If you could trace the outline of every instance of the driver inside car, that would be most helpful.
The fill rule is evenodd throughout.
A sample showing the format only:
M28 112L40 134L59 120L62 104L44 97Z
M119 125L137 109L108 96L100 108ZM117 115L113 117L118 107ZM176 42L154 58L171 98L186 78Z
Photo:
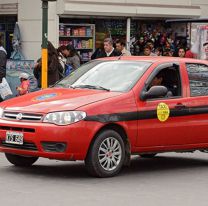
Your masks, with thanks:
M168 86L163 84L164 79L164 75L163 72L159 72L153 79L151 83L150 82L150 87L148 88L151 88L153 86L163 86L167 88L168 90L168 91L165 97L169 97L173 96L173 94L171 90L170 90Z

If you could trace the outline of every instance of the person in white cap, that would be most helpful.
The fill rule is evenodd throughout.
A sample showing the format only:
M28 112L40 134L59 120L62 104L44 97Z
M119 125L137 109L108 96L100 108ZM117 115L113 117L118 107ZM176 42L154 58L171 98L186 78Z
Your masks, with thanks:
M20 86L15 89L18 91L19 95L23 95L29 93L29 88L30 84L29 79L29 75L26 73L20 73L19 78L20 78L20 82L21 82Z

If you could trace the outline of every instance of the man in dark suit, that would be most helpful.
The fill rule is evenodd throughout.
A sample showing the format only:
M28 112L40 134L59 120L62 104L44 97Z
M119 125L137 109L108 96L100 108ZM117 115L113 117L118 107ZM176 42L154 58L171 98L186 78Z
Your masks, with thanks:
M97 56L97 58L107 57L120 56L122 53L114 49L113 44L113 42L111 38L106 38L104 41L104 50L100 52Z

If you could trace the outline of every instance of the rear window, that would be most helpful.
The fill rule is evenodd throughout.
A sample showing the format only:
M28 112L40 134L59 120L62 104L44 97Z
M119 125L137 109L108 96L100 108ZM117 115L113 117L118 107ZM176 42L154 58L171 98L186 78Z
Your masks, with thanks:
M208 94L208 66L203 64L192 63L192 64L187 63L186 66L188 74L189 79L190 91L191 96L207 96Z

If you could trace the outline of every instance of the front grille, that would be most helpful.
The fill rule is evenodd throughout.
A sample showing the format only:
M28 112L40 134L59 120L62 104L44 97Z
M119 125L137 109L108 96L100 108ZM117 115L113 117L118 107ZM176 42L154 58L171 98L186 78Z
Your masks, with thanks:
M10 144L6 143L3 139L1 142L2 146L12 148L19 149L28 150L37 151L37 148L35 144L34 143L24 142L24 144L22 145Z
M4 111L3 118L6 119L16 120L31 121L41 121L42 117L42 115L38 114L32 114L26 113L14 112Z
M35 129L31 128L24 128L16 127L4 126L0 126L0 130L11 131L17 131L22 132L35 133Z

